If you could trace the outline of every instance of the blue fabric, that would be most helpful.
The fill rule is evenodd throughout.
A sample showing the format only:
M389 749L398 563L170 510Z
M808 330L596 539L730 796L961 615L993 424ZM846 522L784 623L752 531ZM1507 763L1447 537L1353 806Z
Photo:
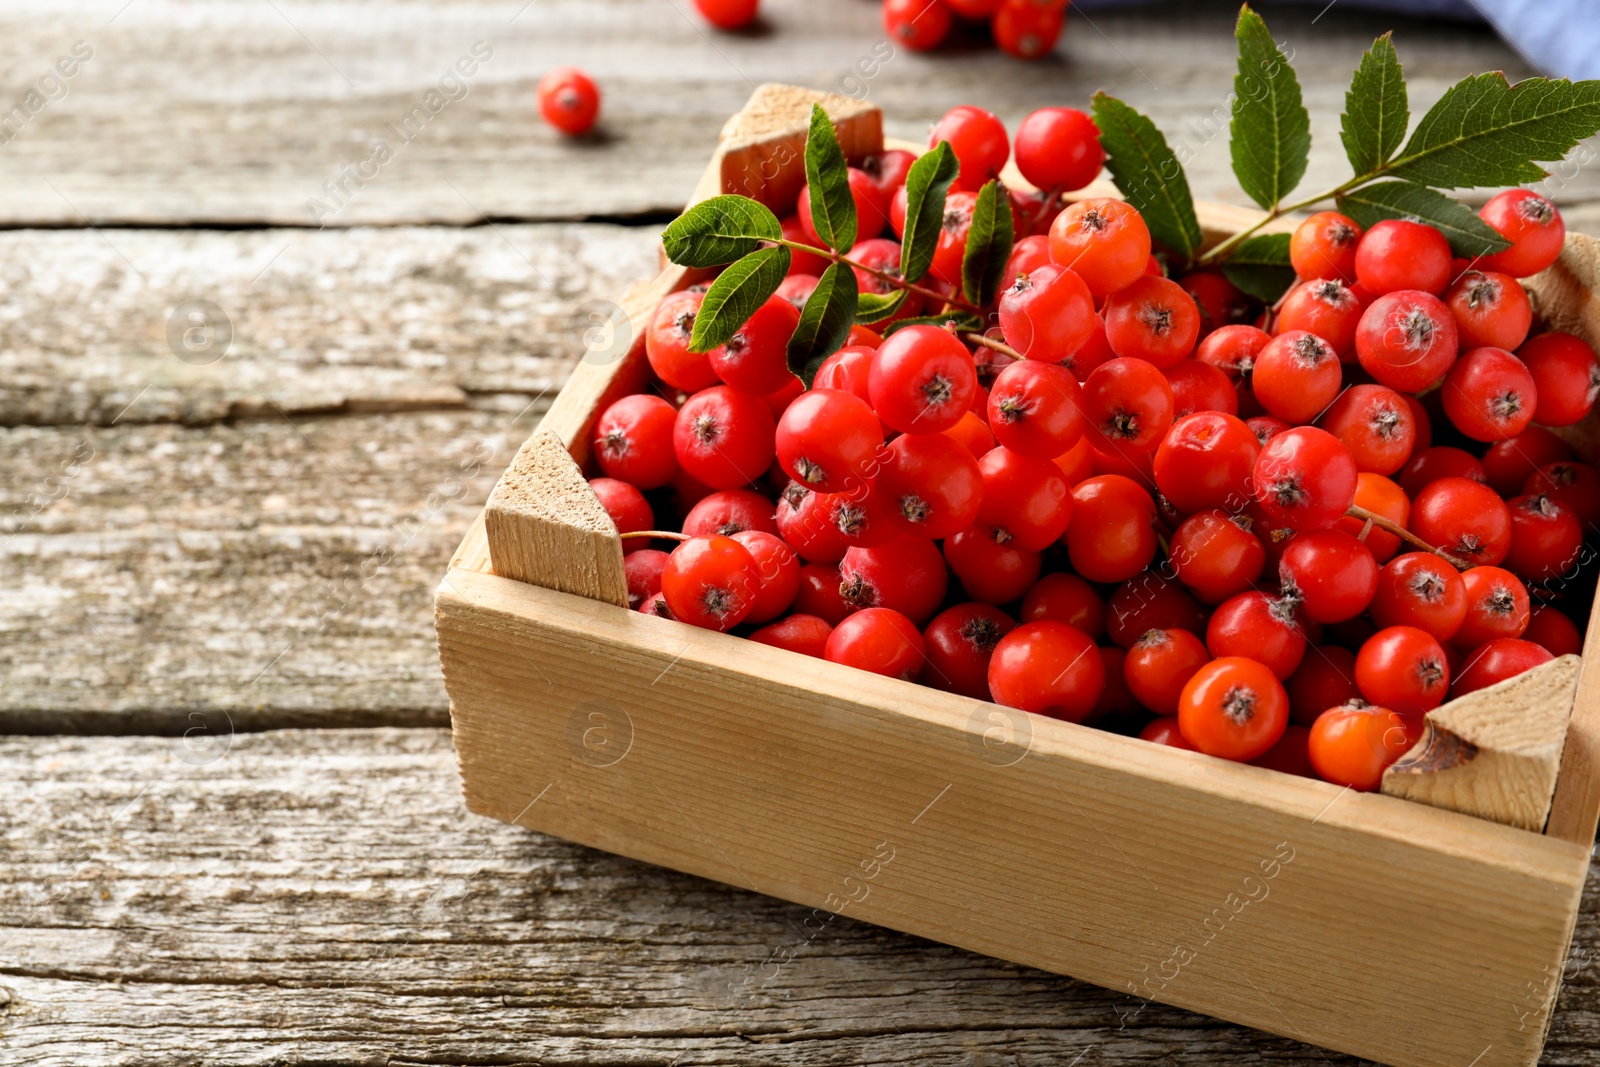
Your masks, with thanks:
M1340 7L1390 11L1413 17L1439 18L1490 23L1527 62L1549 76L1577 79L1600 79L1600 0L1334 0ZM1144 0L1074 0L1074 5L1089 11L1124 6ZM1292 0L1322 8L1330 6L1329 0Z

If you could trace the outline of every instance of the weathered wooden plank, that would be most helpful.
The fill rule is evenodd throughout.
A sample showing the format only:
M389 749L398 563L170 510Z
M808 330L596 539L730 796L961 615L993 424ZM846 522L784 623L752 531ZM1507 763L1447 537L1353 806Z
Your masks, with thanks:
M0 731L184 729L192 712L219 712L206 721L236 726L444 723L447 711L433 629L433 592L452 552L500 473L537 420L541 408L518 396L510 410L262 420L194 428L166 425L0 429L0 679Z
M156 738L44 738L0 740L6 858L0 904L0 1058L25 1065L532 1063L869 1065L1169 1065L1181 1048L1183 1062L1356 1065L1357 1061L1263 1034L866 925L615 857L468 815L462 807L447 733L427 729L240 734L207 751ZM1600 1036L1600 876L1591 871L1575 956L1569 961L1544 1063L1586 1065ZM989 901L993 908L1025 907L1025 901Z
M75 0L0 12L0 114L21 101L76 40L92 51L70 79L46 85L40 110L15 123L0 155L0 221L16 224L239 222L305 225L593 217L672 212L691 189L716 132L759 82L775 80L867 95L884 107L893 136L918 136L954 103L982 102L1013 122L1040 104L1081 104L1103 87L1148 110L1189 151L1191 181L1201 198L1242 201L1229 172L1224 124L1233 71L1232 6L1173 2L1127 11L1075 12L1055 58L1023 66L976 42L929 56L886 49L876 4L860 0L767 0L763 30L739 35L715 34L698 23L683 0L465 0L449 3L281 2L111 3ZM1316 146L1306 186L1328 187L1347 175L1336 133L1344 88L1362 47L1393 25L1417 112L1463 74L1494 67L1525 75L1527 66L1485 28L1405 20L1344 6L1298 5L1269 12L1275 34L1293 48L1314 120ZM601 134L570 144L539 123L533 84L551 66L574 63L590 69L606 92ZM1600 198L1600 179L1590 167L1567 184L1565 199L1586 203ZM462 60L471 72L440 88L440 81Z
M315 412L462 407L476 393L553 394L582 353L592 314L604 319L627 286L657 270L654 228L595 224L411 227L318 232L298 230L240 231L85 230L0 232L0 425L174 421L196 424L239 418L280 419Z

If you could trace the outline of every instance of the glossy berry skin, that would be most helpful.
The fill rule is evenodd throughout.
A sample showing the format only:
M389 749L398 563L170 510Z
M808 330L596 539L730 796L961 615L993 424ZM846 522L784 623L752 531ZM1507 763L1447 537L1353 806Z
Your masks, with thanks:
M1008 292L1015 284L1019 275L1030 274L1039 268L1049 265L1054 266L1050 258L1048 236L1043 233L1016 239L1008 259L999 290L1003 302ZM1015 342L1007 342L1016 347Z
M851 545L832 520L828 510L835 496L811 491L792 481L781 494L776 505L775 518L780 536L806 561L833 564L839 561Z
M688 351L695 318L705 297L701 292L681 291L665 297L658 306L646 333L646 354L652 370L668 386L691 393L718 384L720 380L710 365L708 354Z
M1436 297L1422 291L1402 290L1377 297L1363 313L1356 333L1356 353L1361 366L1377 381L1401 392L1419 392L1438 380L1450 369L1458 352L1459 338L1455 320L1448 307Z
M1418 290L1437 296L1443 293L1450 280L1453 257L1447 240L1436 228L1408 220L1382 220L1373 225L1359 241L1355 258L1356 281L1369 293L1378 296L1402 290Z
M1128 652L1123 664L1124 678L1133 696L1147 709L1159 715L1173 715L1177 713L1179 697L1187 681L1211 659L1204 645L1194 634L1182 629L1150 629L1142 635Z
M1001 532L1022 550L1041 551L1059 539L1066 530L1072 515L1072 492L1058 468L1050 461L1022 455L1003 446L990 450L978 463L983 485L983 498L977 521L1000 537Z
M936 433L953 427L971 406L978 387L972 355L950 331L929 324L904 327L885 340L874 356L869 375L869 390L877 416L890 428L910 433Z
M1529 478L1521 490L1526 494L1546 494L1575 513L1586 530L1600 526L1600 472L1586 464L1573 461L1562 461L1545 465Z
M1483 465L1478 459L1462 449L1446 446L1436 446L1417 451L1401 470L1398 481L1403 490L1413 497L1429 484L1442 478L1458 476L1487 485L1487 477Z
M759 0L695 0L695 6L704 18L718 28L724 30L734 30L744 27L754 20L758 12Z
M1261 664L1252 660L1232 656L1218 658L1200 668L1187 682L1180 694L1177 718L1182 735L1199 750L1209 755L1240 761L1253 760L1265 754L1280 740L1288 724L1288 697L1279 679Z
M1280 558L1279 573L1284 596L1298 596L1301 611L1315 623L1338 623L1354 617L1365 611L1376 593L1380 569L1367 548L1352 535L1336 530L1304 531L1289 542Z
M679 410L674 429L674 453L683 471L703 484L714 489L740 488L761 477L773 461L774 420L769 409L760 397L723 386L718 386L697 392Z
M1364 792L1376 792L1381 786L1384 771L1411 748L1415 740L1404 719L1394 711L1383 707L1345 705L1328 709L1314 722L1308 742L1308 753L1318 776L1331 783Z
M728 536L693 537L677 544L663 572L661 592L675 619L707 629L727 631L748 617L758 597L761 583L757 564L746 547Z
M787 368L786 347L799 321L800 312L792 303L775 293L722 345L708 352L707 358L712 370L729 386L747 392L762 394L772 393L786 386L795 377Z
M1546 494L1518 496L1507 502L1511 523L1511 545L1503 562L1505 567L1526 581L1547 582L1569 572L1577 562L1584 538L1583 527L1575 513Z
M592 128L598 116L600 105L600 93L594 82L580 70L570 67L552 69L541 77L536 88L536 94L541 114L546 122L568 136L578 136Z
M1290 701L1291 723L1310 727L1324 711L1361 698L1354 679L1355 653L1339 645L1309 646L1300 666L1285 684Z
M756 624L765 623L777 618L789 610L799 590L801 565L798 557L791 547L773 532L748 529L731 534L732 539L745 547L756 564L758 584L751 610L744 621Z
M1169 556L1176 576L1202 603L1215 605L1247 590L1263 571L1266 559L1265 548L1248 528L1249 518L1231 515L1219 509L1209 509L1189 515L1173 534L1169 548Z
M712 492L700 500L685 514L681 530L688 536L705 536L715 534L730 536L749 530L778 534L774 504L760 493L739 489Z
M868 608L848 616L835 626L825 645L824 656L828 661L907 681L915 681L925 661L923 637L916 626L902 614L887 608Z
M847 171L847 183L857 217L857 242L878 238L889 225L889 201L875 180L864 171L851 166ZM817 231L813 216L809 186L803 186L800 192L796 210L808 243L816 247L826 247L827 243Z
M966 447L947 434L902 434L889 445L889 455L877 476L876 489L883 497L892 522L902 533L938 541L961 531L976 521L983 497L983 481L977 461Z
M1058 572L1043 575L1029 590L1023 600L1020 617L1023 622L1050 620L1066 623L1075 627L1097 640L1104 634L1106 605L1092 585L1077 575Z
M943 550L947 564L960 581L969 598L989 604L1005 604L1020 599L1038 578L1043 566L1040 552L1022 549L1009 539L1000 541L988 527L976 524L944 540Z
M1454 637L1465 619L1467 608L1467 590L1460 573L1450 564L1435 554L1423 552L1408 552L1394 558L1381 569L1376 592L1369 608L1373 621L1379 627L1408 626L1423 630L1442 643Z
M1287 294L1280 305L1274 330L1280 334L1305 330L1325 340L1343 362L1354 362L1356 335L1365 306L1361 300L1349 287L1334 279L1317 279L1300 283Z
M1119 357L1142 359L1164 369L1188 357L1194 350L1200 331L1200 314L1195 300L1177 283L1163 277L1144 275L1108 296L1102 311L1109 345Z
M999 304L1000 324L1006 343L1030 360L1058 363L1068 359L1088 341L1096 328L1094 299L1084 281L1072 270L1049 262L1018 275L1002 293Z
M1529 625L1530 603L1526 587L1513 573L1500 567L1478 565L1462 573L1462 581L1466 591L1467 605L1463 622L1451 640L1461 650L1469 650L1495 639L1521 637Z
M1290 237L1290 261L1297 275L1303 279L1335 279L1348 283L1356 279L1356 252L1364 232L1354 219L1334 211L1321 211L1313 214L1298 226Z
M1530 477L1548 464L1569 461L1574 458L1571 445L1552 431L1540 425L1531 425L1513 438L1495 442L1482 455L1481 464L1489 486L1504 497L1519 495Z
M1138 735L1141 739L1165 746L1187 751L1200 751L1183 736L1176 716L1159 716L1145 726Z
M1537 402L1533 421L1544 426L1566 426L1582 421L1593 409L1600 392L1600 363L1593 349L1577 336L1559 332L1550 332L1528 339L1516 353L1527 368L1536 386Z
M1215 507L1236 512L1250 498L1250 479L1260 447L1249 427L1236 417L1220 412L1197 412L1177 420L1162 438L1154 457L1153 471L1157 487L1178 512L1187 514Z
M1184 629L1199 636L1204 633L1207 621L1206 612L1181 584L1171 580L1156 572L1145 571L1118 585L1107 602L1106 619L1106 635L1113 643L1130 650L1140 636L1151 629Z
M1000 640L991 657L988 673L990 693L995 703L1079 723L1089 718L1106 684L1104 665L1091 638L1068 624L1048 620L1021 624Z
M1084 420L1080 410L1082 402L1079 384L1069 371L1059 366L1030 359L1013 362L1001 371L990 388L987 405L988 424L1000 445L1032 458L1049 460L1068 451L1083 436Z
M1571 618L1556 608L1546 605L1536 605L1531 608L1529 621L1523 635L1524 639L1531 641L1545 648L1555 656L1581 653L1583 646L1583 636Z
M1232 384L1221 370L1190 357L1168 368L1165 373L1174 396L1174 414L1176 419L1207 410L1236 416L1238 409L1238 396Z
M1491 198L1479 212L1480 217L1512 243L1512 247L1479 259L1478 263L1483 269L1506 273L1513 277L1528 277L1550 267L1559 256L1564 243L1565 229L1560 213L1550 201L1528 190L1514 188L1502 192Z
M868 380L874 349L858 345L851 345L842 348L827 357L815 372L811 389L836 389L851 393L870 405Z
M826 620L814 615L794 614L760 628L750 634L749 639L755 642L818 658L823 658L825 647L833 628Z
M1503 638L1485 643L1467 657L1451 689L1451 697L1455 698L1499 683L1556 658L1551 652L1538 644L1525 639Z
M1154 556L1157 545L1154 527L1155 507L1148 493L1134 481L1121 475L1108 474L1089 478L1072 488L1073 511L1066 533L1066 541L1073 570L1090 581L1105 582L1124 581L1143 570Z
M1526 338L1532 321L1532 310L1526 293L1518 282L1508 275L1471 269L1460 275L1445 292L1444 299L1456 321L1463 350L1487 346L1511 350L1521 345Z
M1416 440L1417 427L1414 414L1402 395L1386 386L1371 384L1357 384L1349 387L1337 396L1321 415L1320 424L1347 448L1360 471L1388 475L1399 471L1411 456Z
M1342 378L1342 366L1335 350L1321 338L1304 330L1278 334L1256 357L1252 379L1252 389L1255 397L1270 414L1292 424L1311 422L1339 395Z
M667 552L646 548L625 554L623 565L624 576L628 587L629 607L636 610L646 601L660 594L661 578L669 557Z
M1358 481L1358 469L1348 450L1332 435L1315 427L1299 426L1275 435L1260 451L1253 469L1255 499L1273 521L1297 530L1323 529L1334 525L1352 504Z
M1410 520L1411 501L1397 484L1384 476L1364 471L1358 475L1358 484L1353 504L1404 528ZM1368 530L1364 519L1347 515L1333 527L1360 538L1380 566L1393 557L1402 543L1398 537L1374 525Z
M943 0L883 0L883 24L886 35L897 44L916 51L927 51L936 48L947 36L952 24L952 15Z
M1054 47L1064 24L1063 6L1050 6L1035 0L1004 0L991 25L993 36L998 47L1007 54L1019 59L1032 60L1048 54Z
M930 277L955 289L960 287L962 282L961 272L977 194L953 189L946 198L945 211L930 267Z
M1019 169L1026 180L1041 189L1075 190L1084 187L1097 176L1106 156L1099 140L1099 130L1089 115L1079 109L1047 106L1028 115L1017 128L1015 142L1015 158Z
M1279 681L1290 677L1300 665L1308 644L1305 632L1296 620L1295 602L1253 590L1238 595L1222 603L1211 616L1206 629L1206 646L1214 657L1245 657L1264 664Z
M1135 208L1122 201L1105 198L1091 198L1071 204L1058 215L1050 229L1051 255L1054 262L1072 270L1080 276L1095 296L1105 296L1130 284L1143 275L1150 255L1150 233L1144 221Z
M1260 410L1254 403L1250 383L1256 356L1271 340L1271 336L1257 327L1239 324L1220 327L1205 337L1197 346L1195 358L1222 371L1235 386L1239 396L1239 411Z
M802 566L800 574L800 586L792 606L796 613L811 615L822 619L832 627L856 611L855 607L843 598L840 592L841 582L837 566L811 562Z
M833 389L811 389L789 405L775 426L775 455L786 474L800 484L820 493L840 493L863 480L882 444L882 426L870 407L855 394Z
M1004 124L992 113L974 106L962 105L949 110L934 127L929 136L928 148L936 147L940 141L948 141L960 165L952 189L976 193L988 180L998 177L1010 156L1009 140Z
M1496 565L1505 559L1511 540L1510 513L1501 498L1490 487L1462 478L1444 478L1427 485L1413 500L1410 530L1427 543L1473 565Z
M892 283L872 271L877 271L898 278L901 249L899 242L880 238L861 240L851 249L851 260L857 265L853 269L860 292L884 295L898 291ZM922 295L909 292L899 305L899 310L891 317L890 322L920 314L922 310ZM965 233L963 229L962 240L964 248ZM867 329L858 325L855 329ZM851 343L861 343L852 339Z
M589 479L589 485L621 534L654 529L654 517L652 508L639 489L626 482L606 477ZM634 552L648 547L647 539L636 538L623 541L624 552Z
M922 681L931 687L979 700L989 700L988 668L995 648L1001 639L1017 627L1017 622L1000 609L987 604L972 602L953 606L933 618L924 631L927 664L923 671Z
M672 445L677 412L668 402L659 397L646 394L633 394L619 399L606 408L596 423L592 448L597 464L606 476L630 483L641 489L654 489L670 484L678 469Z
M1409 626L1392 626L1380 630L1363 644L1357 655L1356 680L1364 698L1370 703L1386 707L1405 716L1420 716L1443 702L1447 694L1451 674L1447 658L1441 644L1425 631Z
M1103 451L1119 449L1132 453L1147 453L1155 450L1173 422L1174 401L1171 387L1158 368L1144 360L1118 357L1096 367L1083 382L1081 408L1094 444Z
M1517 436L1531 424L1537 402L1537 389L1527 367L1512 354L1499 348L1476 348L1461 355L1445 377L1442 389L1442 405L1452 423L1466 435L1480 441L1499 441Z
M936 545L924 538L902 537L886 545L868 548L854 547L847 551L839 565L842 597L858 608L887 607L900 612L919 626L925 625L943 602L947 586L947 575L944 559Z

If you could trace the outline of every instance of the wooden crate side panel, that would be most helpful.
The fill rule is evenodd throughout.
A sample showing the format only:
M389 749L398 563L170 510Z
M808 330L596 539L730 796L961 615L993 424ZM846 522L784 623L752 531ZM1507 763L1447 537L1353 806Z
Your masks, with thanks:
M604 849L1130 992L1129 1011L1145 996L1397 1065L1532 1064L1587 866L1585 848L1388 798L1353 793L1001 709L492 577L456 571L441 589L438 626L468 802L473 810Z

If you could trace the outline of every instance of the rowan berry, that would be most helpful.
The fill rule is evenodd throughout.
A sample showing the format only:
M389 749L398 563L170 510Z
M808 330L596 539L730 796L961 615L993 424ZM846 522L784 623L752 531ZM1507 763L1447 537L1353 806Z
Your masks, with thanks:
M837 563L850 545L827 512L833 499L831 495L814 492L795 482L790 482L780 495L776 507L775 518L780 536L795 549L801 558L809 562Z
M1363 705L1335 706L1324 712L1310 729L1308 753L1318 776L1334 784L1365 792L1375 792L1381 787L1384 771L1408 751L1421 733L1408 725L1403 716L1387 708Z
M1378 518L1386 519L1403 529L1410 520L1411 500L1396 483L1379 474L1364 471L1359 474L1353 506L1363 508ZM1381 565L1393 557L1402 543L1399 537L1374 525L1369 528L1364 518L1348 515L1336 523L1334 527L1362 540L1376 562Z
M1316 622L1333 623L1355 617L1366 610L1378 588L1379 568L1366 546L1349 534L1336 530L1305 531L1287 545L1280 560L1279 571L1282 593L1287 598L1297 600L1306 617Z
M1555 658L1551 652L1538 644L1525 639L1503 638L1490 641L1473 651L1466 659L1451 689L1452 699L1502 682Z
M1564 461L1544 465L1522 487L1523 494L1544 494L1576 513L1585 531L1591 531L1600 525L1600 472L1586 464L1574 461Z
M1057 467L1047 460L1030 457L1002 446L989 451L978 463L983 483L982 503L979 510L978 523L1025 550L1042 551L1056 541L1066 530L1072 515L1071 489Z
M1496 638L1520 638L1528 626L1530 615L1530 603L1526 587L1514 574L1500 567L1484 565L1470 568L1461 575L1467 596L1467 609L1462 624L1452 639L1454 646L1468 651Z
M1249 314L1250 301L1220 270L1204 269L1188 272L1174 280L1195 301L1200 317L1199 337L1204 338L1217 329L1230 324L1237 324Z
M1476 348L1461 355L1446 375L1441 392L1444 409L1453 424L1465 435L1481 441L1505 440L1517 436L1531 424L1537 401L1537 390L1532 376L1522 362L1509 352L1498 348Z
M901 246L899 242L880 237L859 241L850 251L853 272L860 292L887 296L901 291L905 293L897 311L886 321L891 322L918 315L922 310L923 296L919 293L900 289L892 279L900 279ZM854 333L855 329L866 329L858 325L853 328L848 344L861 344ZM878 348L878 342L874 342L871 347ZM961 243L964 249L964 230Z
M891 428L904 432L933 433L952 428L972 404L978 388L971 352L950 331L931 325L913 325L896 331L876 352L869 372L869 391L878 417Z
M1090 339L1096 328L1094 300L1083 280L1071 270L1050 262L1017 275L1011 285L1002 292L999 304L999 320L1006 343L1030 360L1058 363L1070 358Z
M734 30L744 27L755 19L758 12L759 0L695 0L695 4L701 15L708 21L721 30Z
M1082 387L1082 413L1098 448L1105 452L1119 446L1131 452L1154 452L1173 422L1173 395L1170 385L1157 367L1145 360L1119 357L1100 365L1089 374Z
M819 366L813 378L811 389L834 389L852 393L870 406L870 394L868 384L870 367L875 349L859 345L850 345L842 348L827 357Z
M824 493L839 493L861 482L872 467L883 441L882 427L872 408L855 394L836 389L816 388L809 390L787 408L775 426L775 454L784 472L803 486Z
M1004 447L1034 458L1048 460L1066 452L1082 438L1084 418L1080 412L1081 390L1072 373L1059 366L1030 359L1014 362L1001 371L990 388L987 405L988 423L998 442Z
M677 544L663 572L661 591L674 617L680 621L712 630L727 631L749 616L759 595L760 574L755 560L745 546L728 536L692 537Z
M562 67L551 70L541 77L535 90L540 110L545 121L568 136L578 136L591 129L597 118L600 106L600 93L594 82L578 68Z
M1362 313L1356 335L1356 353L1362 367L1378 382L1402 392L1418 392L1437 381L1450 369L1458 352L1459 338L1453 314L1437 297L1421 291L1402 290L1379 296Z
M608 477L589 478L589 485L620 533L650 530L654 528L653 509L638 488L629 483ZM646 539L635 538L623 541L624 553L638 551L649 546Z
M1448 691L1450 668L1442 645L1427 632L1411 626L1392 626L1380 630L1363 644L1357 654L1356 680L1364 698L1370 703L1388 708L1404 716L1419 716L1442 703Z
M1409 496L1414 497L1427 485L1442 478L1461 477L1487 485L1487 476L1483 465L1478 459L1462 449L1446 446L1434 446L1418 450L1404 466L1398 478L1400 486Z
M1047 54L1053 49L1064 25L1064 13L1059 6L1046 6L1026 0L1004 0L992 20L991 29L997 46L1006 53L1020 59L1031 60Z
M1514 278L1501 273L1470 270L1459 275L1444 294L1444 299L1455 318L1462 349L1491 347L1514 350L1526 339L1532 319L1532 311L1526 292Z
M1178 701L1178 723L1183 736L1205 754L1240 761L1254 760L1269 751L1283 735L1288 724L1288 698L1280 680L1258 661L1227 655L1204 665L1186 682Z
M1097 641L1103 635L1106 605L1094 587L1077 575L1058 572L1043 575L1028 591L1022 602L1020 618L1023 622L1050 620L1071 624Z
M1392 219L1377 222L1361 238L1356 249L1355 262L1356 281L1369 293L1378 296L1404 290L1420 290L1436 297L1443 293L1451 278L1453 257L1447 239L1435 228L1419 222Z
M1590 414L1600 393L1600 363L1594 350L1582 339L1566 333L1548 332L1527 340L1516 353L1531 374L1536 387L1537 399L1534 421L1545 426L1566 426L1582 421Z
M921 633L913 623L902 614L887 608L867 608L850 615L836 624L825 645L824 656L828 661L907 681L915 681L925 661L925 645Z
M1152 628L1141 635L1128 652L1123 665L1124 679L1134 697L1147 709L1159 715L1176 715L1179 698L1185 684L1210 658L1203 643L1193 634L1185 630Z
M1106 682L1103 662L1092 640L1080 630L1061 622L1041 621L1021 624L998 641L989 663L988 678L991 697L998 704L1076 722L1084 721L1092 714Z
M759 583L746 622L758 624L776 619L789 609L799 590L801 565L798 557L792 548L775 533L763 530L745 529L729 535L748 550L756 564Z
M694 392L717 384L720 380L710 364L708 354L691 352L689 346L695 320L704 299L703 292L685 290L669 294L657 307L646 333L646 356L655 375L668 385L686 392Z
M1289 250L1290 261L1297 275L1303 279L1335 279L1348 283L1356 279L1356 252L1365 231L1352 219L1335 211L1321 211L1313 214L1300 224L1291 235Z
M1020 275L1029 274L1046 265L1054 266L1049 253L1049 240L1047 235L1039 234L1017 238L1008 259L999 290L1003 301L1008 290L1012 289Z
M969 410L955 426L942 433L961 444L976 458L980 458L996 445L996 441L983 417L975 412Z
M1356 463L1344 445L1326 431L1301 425L1277 434L1262 447L1253 467L1254 494L1257 501L1274 522L1299 530L1328 528L1345 515L1353 500L1359 479Z
M1318 279L1299 283L1283 299L1276 318L1275 331L1280 334L1301 331L1309 332L1326 341L1343 363L1354 362L1357 331L1365 306L1350 288L1335 279Z
M1194 299L1176 283L1163 277L1144 275L1107 296L1102 313L1109 345L1119 357L1142 359L1164 369L1189 356L1194 350L1200 327L1200 314Z
M1142 571L1153 558L1157 545L1154 527L1155 505L1148 493L1131 479L1115 474L1091 477L1072 488L1072 518L1066 530L1066 542L1073 569L1086 579L1099 582L1123 581Z
M1260 591L1252 590L1234 596L1217 607L1206 626L1206 646L1214 657L1246 657L1262 663L1280 680L1288 678L1298 667L1306 651L1307 637L1297 618L1297 602L1289 598L1274 598Z
M1219 508L1192 513L1178 527L1171 540L1168 554L1175 576L1203 603L1216 605L1246 590L1261 575L1267 554L1260 541L1251 531L1249 517L1230 515Z
M1416 438L1416 426L1414 414L1402 395L1385 386L1361 384L1346 388L1324 411L1320 420L1322 427L1340 440L1349 451L1361 471L1388 475L1400 470L1411 456Z
M976 193L987 181L998 177L1010 156L1010 144L1004 124L993 114L976 106L962 105L949 110L931 130L928 143L929 148L936 147L940 141L948 141L959 164L959 170L952 189Z
M1200 750L1184 737L1179 726L1177 715L1171 716L1158 716L1145 726L1138 735L1141 739L1168 747L1176 748L1181 750L1198 752Z
M677 413L666 400L646 394L633 394L619 399L607 407L596 423L592 447L597 464L606 476L630 483L642 489L658 488L671 482L678 469L672 442Z
M1320 337L1304 331L1280 333L1261 349L1255 360L1252 378L1252 389L1255 397L1270 414L1290 423L1305 423L1314 420L1339 394L1342 381L1342 366L1334 349Z
M943 540L943 550L947 563L970 599L998 605L1012 602L1022 597L1037 579L1042 569L1042 558L1040 552L1021 549L1008 537L1002 540L990 529L978 523Z
M934 688L985 701L989 700L988 669L995 648L1002 638L1016 628L1017 622L1004 612L989 604L970 602L948 608L933 618L924 631L927 665L923 671L923 681Z
M749 639L755 642L818 658L823 658L827 640L833 628L826 620L814 615L793 614L758 629L749 635Z
M856 611L855 606L843 598L840 591L841 583L838 567L829 563L809 562L800 568L800 586L792 606L796 613L819 617L831 626L835 626L841 621Z
M1238 396L1232 384L1221 370L1189 357L1166 369L1165 374L1174 396L1174 414L1177 420L1191 414L1205 411L1236 415L1238 408Z
M1528 624L1522 637L1547 649L1555 656L1581 653L1583 646L1583 636L1570 617L1555 607L1543 604L1531 606Z
M1058 215L1050 230L1051 256L1056 263L1069 268L1080 276L1095 296L1105 296L1130 284L1143 275L1150 252L1150 233L1143 219L1135 208L1123 201L1104 198L1090 198L1071 204Z
M1547 582L1567 572L1577 562L1584 538L1584 530L1576 514L1546 494L1517 496L1506 503L1510 514L1511 536L1509 549L1503 561L1505 567L1526 581Z
M1291 723L1310 727L1325 710L1361 699L1354 675L1356 658L1355 653L1339 645L1310 646L1300 665L1284 684L1290 701Z
M1205 411L1187 415L1175 422L1163 436L1154 456L1153 471L1156 486L1180 513L1186 514L1210 508L1237 510L1250 498L1252 472L1260 449L1253 432L1240 419L1222 412Z
M819 254L790 248L791 255L788 277L807 275L818 279L830 264L829 260ZM807 232L798 215L790 215L781 220L782 236L784 240L802 244L814 244L814 239Z
M1106 635L1116 645L1130 649L1141 635L1151 629L1184 629L1199 636L1205 632L1207 613L1184 586L1159 572L1146 570L1117 585L1106 604Z
M1496 565L1506 558L1511 539L1510 514L1503 500L1489 487L1465 478L1443 478L1426 485L1413 499L1410 530L1428 544L1468 563L1479 565Z
M876 479L876 491L883 496L892 523L905 534L938 541L959 532L976 521L983 496L983 481L976 458L959 442L946 434L908 434L897 437L889 446L889 455Z
M660 593L662 576L670 554L656 549L643 548L625 555L623 565L624 577L627 584L629 608L637 609L648 600Z
M1479 258L1478 262L1484 269L1496 271L1520 278L1539 273L1553 264L1560 254L1564 245L1565 227L1560 213L1549 200L1528 190L1513 188L1504 191L1491 198L1479 212L1480 216L1512 244L1510 248Z
M885 33L893 41L915 51L927 51L936 48L947 36L952 24L952 15L944 0L883 0L883 18Z
M1218 328L1202 340L1196 348L1195 358L1222 371L1234 386L1238 397L1237 412L1252 414L1260 411L1253 398L1251 382L1255 361L1261 350L1272 340L1271 336L1257 327L1246 325L1231 325Z
M1018 168L1026 180L1043 190L1076 190L1089 184L1099 173L1106 155L1099 141L1099 131L1092 118L1081 110L1063 107L1046 107L1030 113L1016 129L1015 155Z
M736 489L716 491L701 499L685 515L681 529L688 536L705 536L715 534L731 536L743 531L752 530L776 534L775 505L762 494L753 491Z
M775 293L723 344L708 353L707 358L712 370L729 386L749 393L766 394L778 391L795 378L787 367L787 345L799 322L800 312L791 302Z

